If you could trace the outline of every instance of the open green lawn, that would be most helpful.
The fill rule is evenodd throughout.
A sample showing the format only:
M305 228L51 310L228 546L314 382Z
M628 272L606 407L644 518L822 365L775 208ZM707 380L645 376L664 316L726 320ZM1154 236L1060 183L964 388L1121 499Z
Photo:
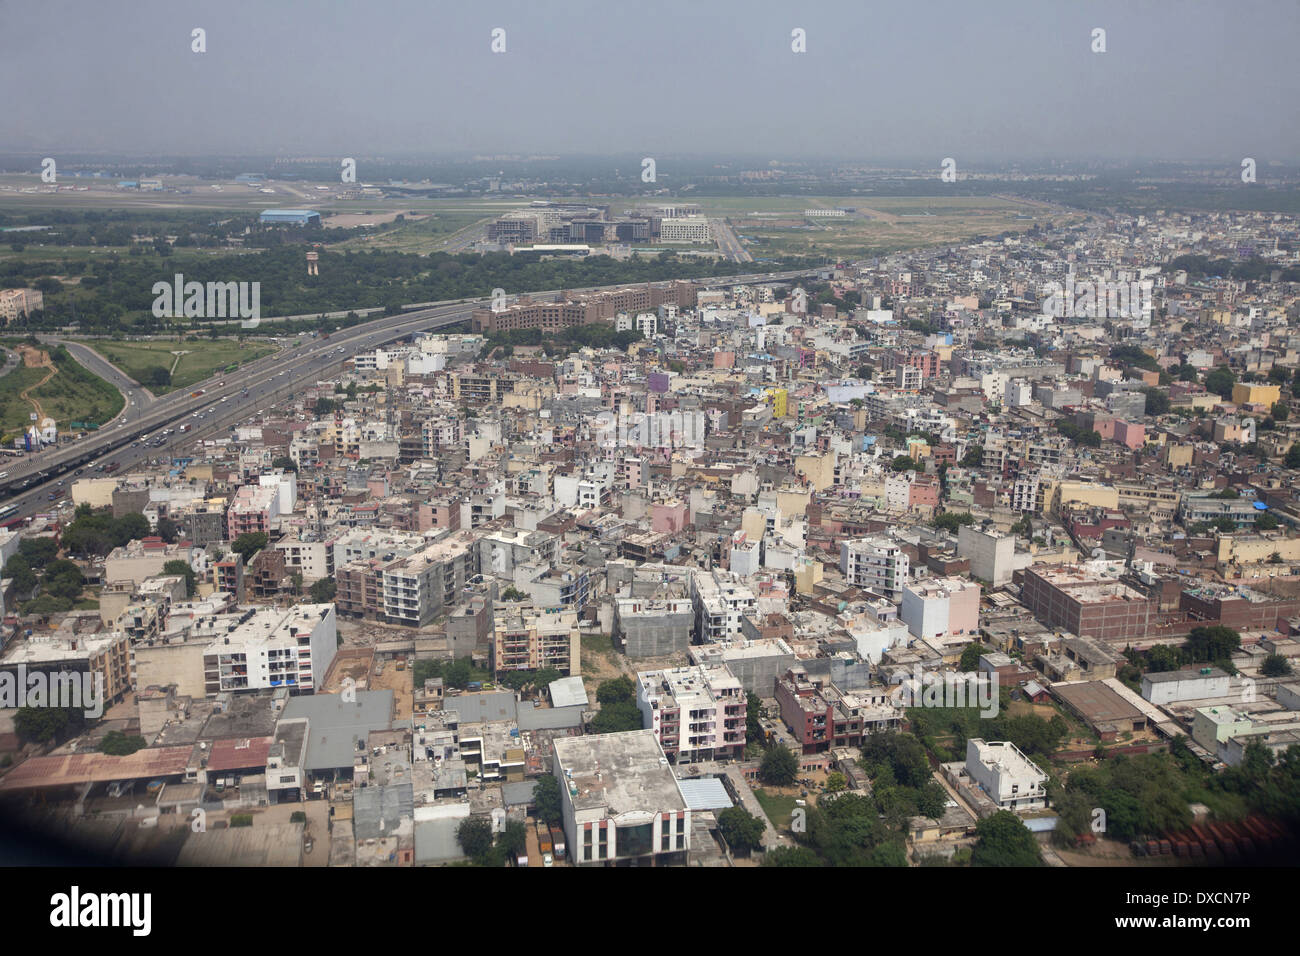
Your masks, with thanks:
M754 788L753 792L773 826L779 830L789 830L791 817L796 805L796 797L770 793L760 788Z
M339 250L353 250L376 249L421 254L425 254L442 250L448 241L460 231L479 224L486 224L492 218L485 218L482 210L453 210L436 212L418 220L408 220L372 237L356 238L337 244L332 248ZM484 234L480 228L478 235Z
M149 387L156 395L186 388L223 370L232 364L241 364L276 351L273 345L251 341L242 343L235 339L194 338L187 341L132 341L98 340L83 342L94 349L135 380L142 381L151 368L162 367L172 372L171 387Z

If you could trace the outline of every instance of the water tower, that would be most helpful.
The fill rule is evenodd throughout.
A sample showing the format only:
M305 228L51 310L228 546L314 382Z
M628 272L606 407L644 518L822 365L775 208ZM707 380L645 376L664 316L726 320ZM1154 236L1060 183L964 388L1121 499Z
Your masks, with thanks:
M318 275L318 264L319 254L315 251L310 251L306 253L307 267L307 275L314 276Z

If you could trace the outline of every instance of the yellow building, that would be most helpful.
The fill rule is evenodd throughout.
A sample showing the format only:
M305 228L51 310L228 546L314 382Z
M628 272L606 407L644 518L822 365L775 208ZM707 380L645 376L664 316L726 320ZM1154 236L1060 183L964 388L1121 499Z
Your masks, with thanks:
M1239 382L1233 385L1232 396L1233 403L1240 405L1253 404L1270 406L1280 401L1280 386L1271 384Z
M1114 487L1086 482L1061 480L1044 482L1040 489L1043 496L1043 513L1058 513L1063 506L1073 503L1109 509L1119 508L1119 493Z
M773 415L777 418L784 418L788 410L788 392L784 389L770 389L765 391L764 396L765 400L770 400L773 408Z
M795 472L807 478L816 491L822 491L834 484L836 457L835 451L831 451L822 456L799 456L795 458L794 468Z
M801 558L794 568L796 591L801 594L811 594L817 584L821 582L824 572L822 562L807 558Z

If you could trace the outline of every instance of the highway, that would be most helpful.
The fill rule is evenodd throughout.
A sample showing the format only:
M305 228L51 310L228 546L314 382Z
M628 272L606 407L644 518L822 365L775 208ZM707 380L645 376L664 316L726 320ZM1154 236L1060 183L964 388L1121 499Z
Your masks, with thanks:
M126 414L98 431L69 444L52 447L24 459L2 458L0 470L8 473L0 487L4 505L15 504L21 517L55 510L53 496L66 491L71 480L102 472L101 466L116 464L120 473L144 462L168 460L178 447L215 434L227 434L233 424L289 398L305 386L331 377L331 373L357 354L417 333L443 328L468 321L472 310L489 306L489 300L460 300L394 316L387 316L332 333L329 338L303 338L302 344L259 358L230 373L220 373L183 391L132 406L132 396L144 391L116 370L108 379L129 389ZM697 284L713 286L782 281L823 271L813 269L790 272L696 279ZM627 288L634 283L626 283L571 291L581 293ZM532 294L533 301L555 301L560 290ZM105 360L96 356L83 358L98 375ZM187 433L178 432L183 423L192 426Z

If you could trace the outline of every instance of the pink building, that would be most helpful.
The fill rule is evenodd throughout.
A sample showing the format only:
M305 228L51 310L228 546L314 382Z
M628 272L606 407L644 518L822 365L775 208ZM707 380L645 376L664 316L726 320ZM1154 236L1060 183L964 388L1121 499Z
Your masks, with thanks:
M460 530L460 510L461 500L457 498L451 498L440 501L433 501L421 504L418 511L418 531L423 532L436 529L447 529L453 531Z
M1115 440L1131 449L1137 449L1143 446L1145 439L1145 425L1138 423L1131 423L1116 419L1114 435Z
M910 485L908 495L908 510L923 507L937 508L939 504L940 490L938 479L932 476L918 476Z
M651 510L652 530L657 533L672 533L682 530L688 523L688 506L686 502L678 500L667 502L658 502L653 504Z
M245 485L238 490L227 511L227 536L230 541L244 533L269 532L273 524L279 517L279 497L276 488L250 485Z
M718 369L730 369L735 367L735 351L719 351L713 353L713 368Z

